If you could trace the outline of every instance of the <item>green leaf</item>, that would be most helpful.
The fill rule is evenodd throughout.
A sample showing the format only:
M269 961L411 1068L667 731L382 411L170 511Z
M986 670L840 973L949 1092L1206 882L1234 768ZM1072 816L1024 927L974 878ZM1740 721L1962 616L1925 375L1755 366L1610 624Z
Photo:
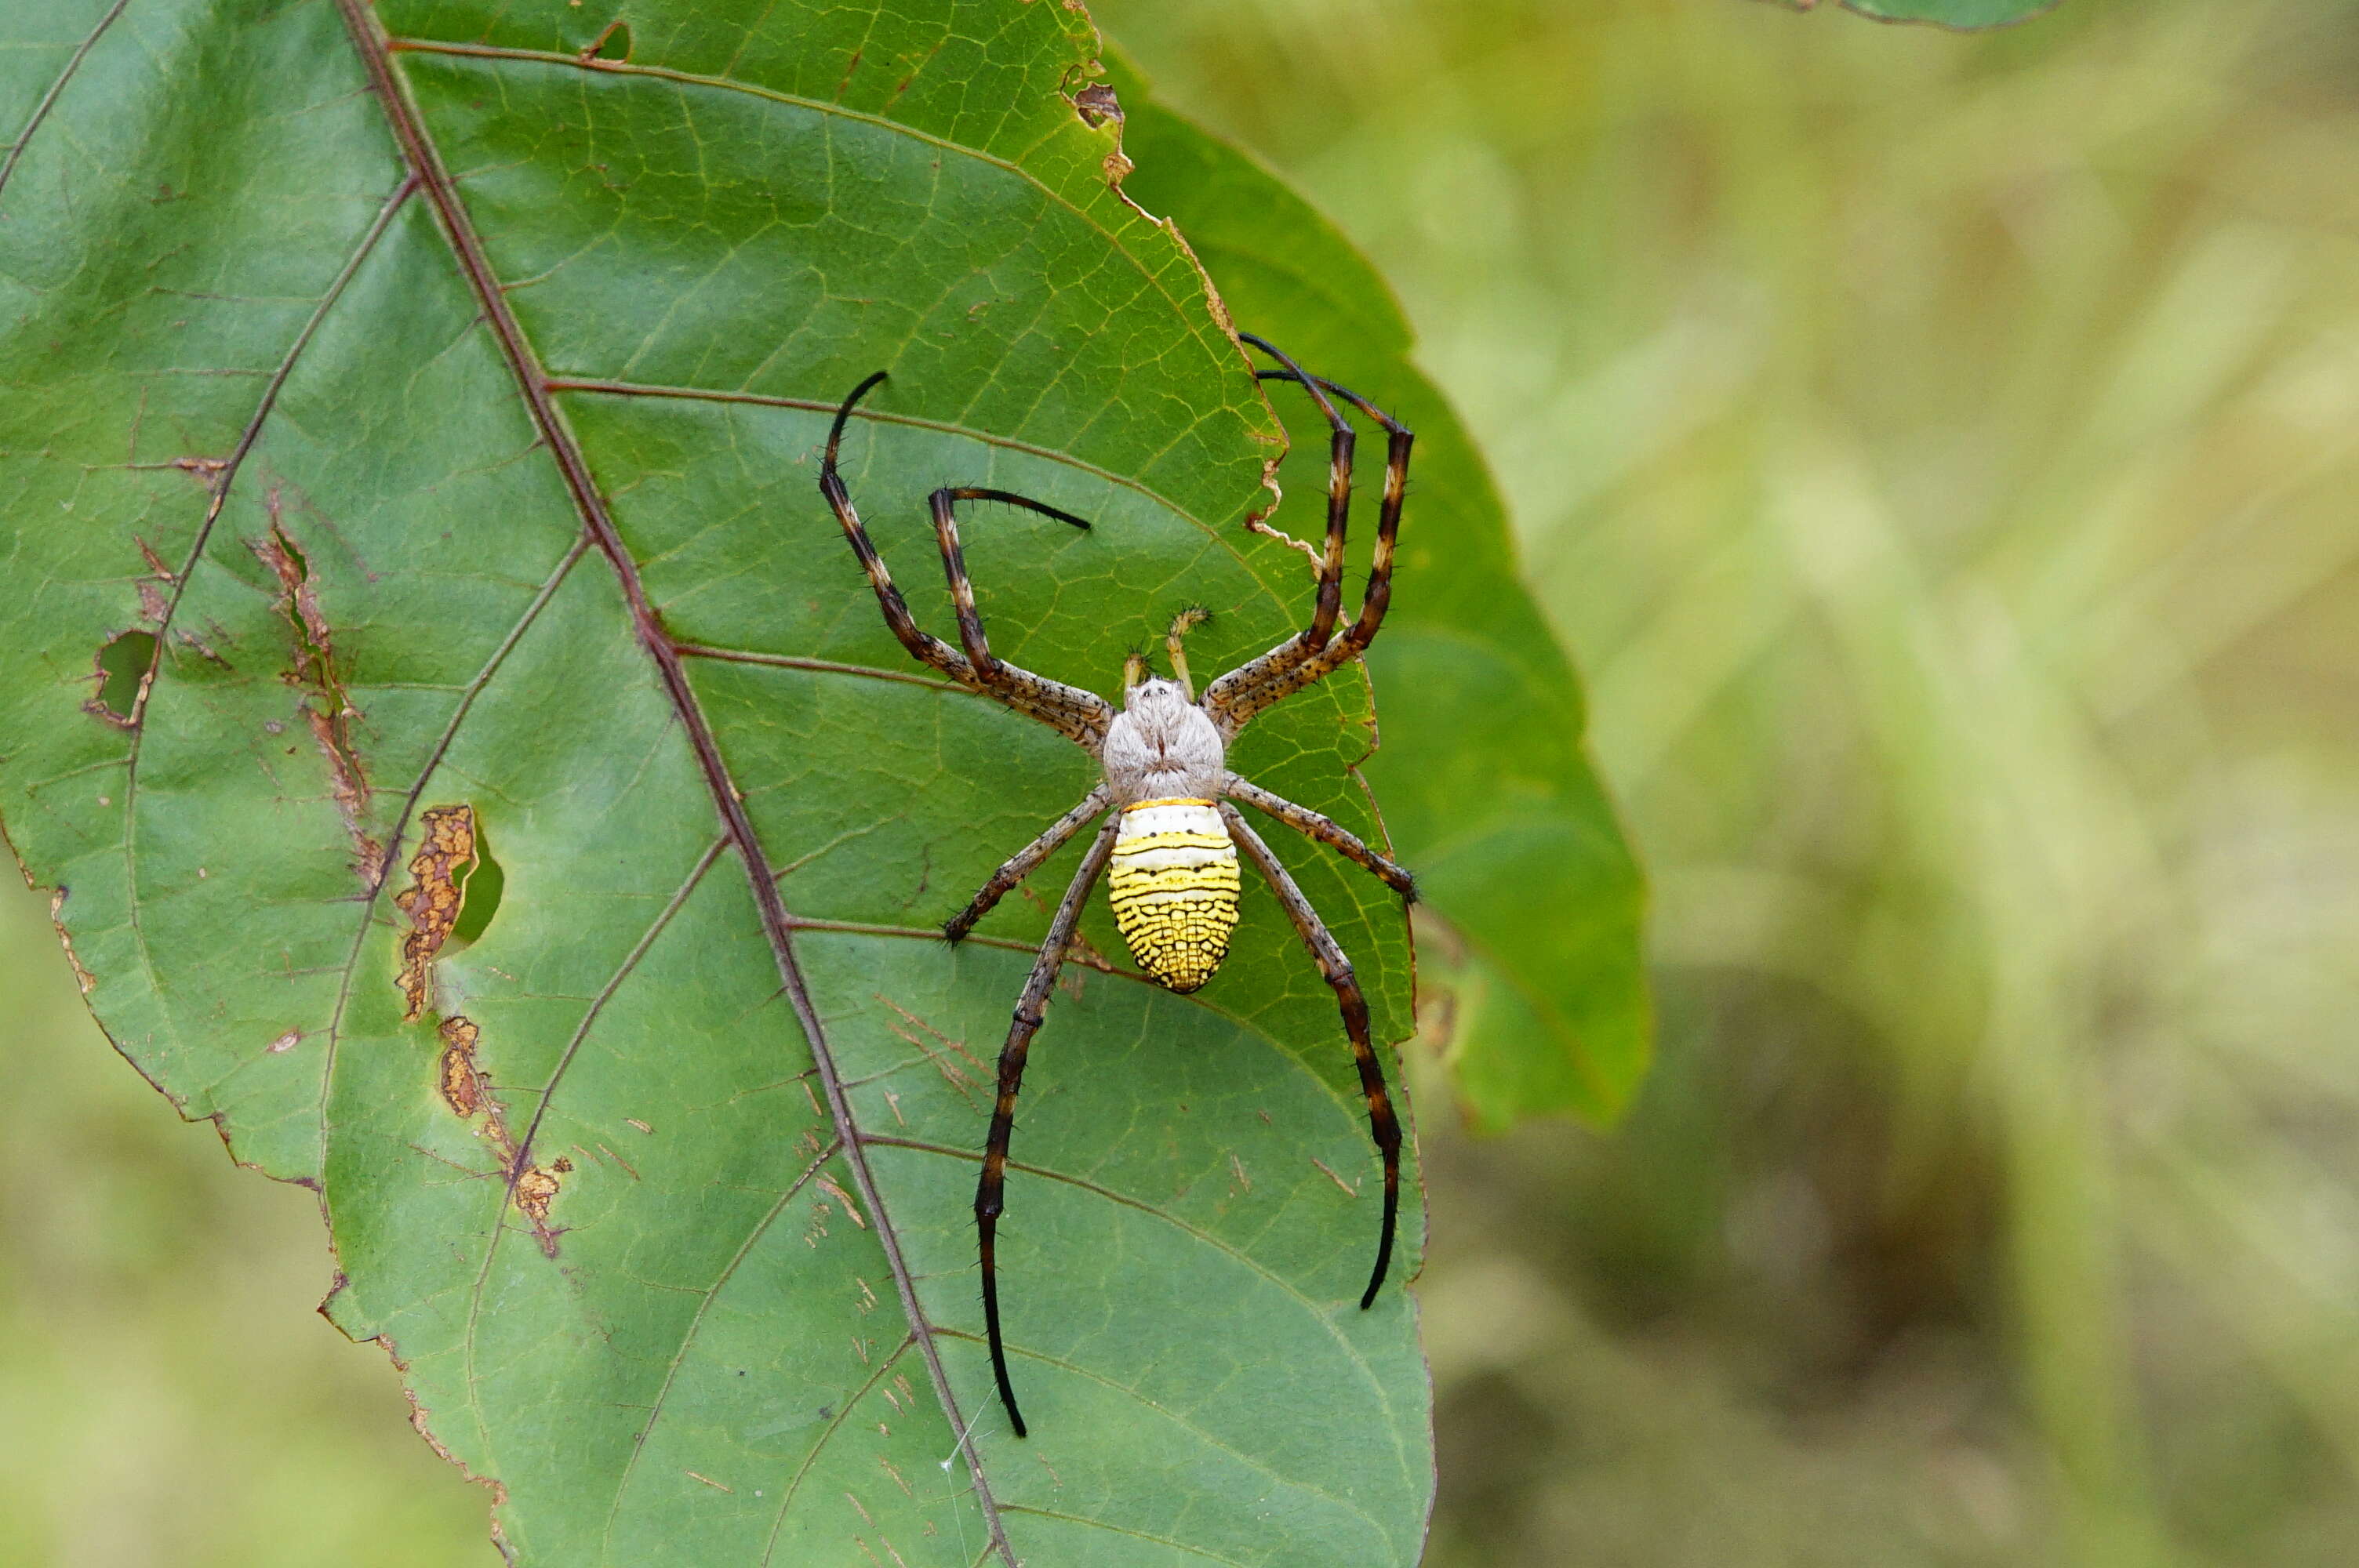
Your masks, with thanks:
M1383 744L1363 763L1394 843L1419 876L1421 898L1450 927L1424 948L1425 974L1453 997L1452 1063L1463 1104L1478 1124L1497 1130L1526 1115L1568 1112L1605 1122L1624 1109L1646 1070L1652 1028L1640 952L1643 884L1583 747L1584 713L1577 676L1519 579L1503 503L1475 448L1441 394L1412 365L1412 332L1382 280L1351 243L1269 169L1155 102L1135 70L1116 62L1129 118L1126 148L1139 166L1124 187L1132 199L1176 222L1213 278L1231 314L1390 410L1417 430L1411 521L1403 524L1400 582L1381 638L1367 657L1383 705ZM1323 447L1324 428L1304 398L1281 400L1297 450ZM1380 476L1381 444L1368 443L1360 486L1369 492Z
M2062 0L1840 0L1844 8L1871 18L1885 21L1930 23L1963 31L2007 26L2026 21L2055 8ZM1820 0L1775 0L1789 8L1805 11L1816 8Z
M1095 519L1088 535L1012 509L976 509L965 531L983 609L1003 656L1099 690L1186 604L1216 611L1190 649L1209 672L1286 636L1310 600L1299 557L1248 530L1277 431L1186 249L1114 190L1118 127L1076 105L1096 43L1074 5L636 2L628 11L483 0L59 0L0 15L0 460L9 501L0 599L0 810L116 1044L190 1116L216 1119L239 1160L320 1189L342 1276L333 1319L395 1355L432 1439L499 1491L504 1548L524 1563L1402 1563L1417 1560L1431 1485L1427 1385L1408 1292L1424 1223L1412 1182L1394 1286L1356 1310L1376 1233L1375 1161L1333 1000L1270 899L1252 889L1231 966L1197 999L1086 962L1068 970L1031 1060L999 1253L1029 1442L1009 1434L983 1357L970 1206L995 1054L1046 914L1019 895L955 950L933 934L987 873L1089 787L1091 760L1045 729L928 676L895 643L814 482L830 408L869 370L892 370L845 441L844 473L925 622L950 629L921 498L944 481L1015 488ZM1378 831L1353 766L1373 718L1357 676L1289 701L1240 740L1238 769L1371 835ZM1384 1039L1411 1032L1406 924L1379 883L1296 841L1277 845L1360 968ZM407 1019L404 966L447 929ZM1101 900L1082 925L1097 954L1122 951ZM1050 904L1076 859L1069 849L1036 879Z

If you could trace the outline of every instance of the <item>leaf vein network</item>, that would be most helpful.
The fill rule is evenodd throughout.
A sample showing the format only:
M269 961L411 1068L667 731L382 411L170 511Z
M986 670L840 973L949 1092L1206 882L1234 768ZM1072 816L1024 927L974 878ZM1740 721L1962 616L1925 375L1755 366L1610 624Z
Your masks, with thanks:
M1132 1399L1149 1411L1202 1441L1205 1444L1281 1484L1327 1501L1367 1523L1379 1537L1386 1534L1383 1524L1356 1502L1287 1475L1262 1460L1239 1449L1178 1411L1138 1390L1093 1369L1019 1345L1010 1344L1008 1349L1031 1360L1079 1377Z
M709 1287L698 1293L701 1298L632 1446L630 1456L616 1481L602 1541L601 1557L604 1559L624 1498L679 1373L720 1292L792 1200L843 1147L841 1137L831 1140L782 1192L762 1219L755 1225ZM469 1311L469 1341L472 1357L475 1323L481 1309L480 1288ZM827 1433L823 1432L812 1453L824 1444Z
M1321 1325L1352 1365L1375 1391L1388 1411L1393 1401L1356 1346L1337 1326L1332 1315L1296 1285L1230 1243L1148 1202L1071 1173L1011 1159L1007 1168L1064 1184L1158 1218L1207 1248L1225 1255L1299 1303L1307 1314ZM901 1148L980 1164L982 1155L953 1147L891 1135L861 1133L864 1144ZM975 1336L952 1328L937 1325L935 1332L945 1336L972 1339Z
M1125 257L1183 319L1194 313L1170 293L1162 276L1138 257L1103 220L1021 165L1001 156L940 137L901 122L741 80L533 49L413 38L388 39L393 50L538 64L624 76L640 76L689 87L736 92L817 114L867 124L1006 171L1030 185L1103 236Z

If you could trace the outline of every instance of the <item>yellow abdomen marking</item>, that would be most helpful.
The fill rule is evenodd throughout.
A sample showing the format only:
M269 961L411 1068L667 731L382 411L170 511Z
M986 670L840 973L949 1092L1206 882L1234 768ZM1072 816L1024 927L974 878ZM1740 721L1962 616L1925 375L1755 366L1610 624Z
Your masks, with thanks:
M1212 801L1202 799L1161 799L1133 804L1123 812L1109 871L1109 891L1118 925L1136 960L1156 980L1176 992L1190 992L1202 986L1219 968L1238 919L1239 872L1237 852Z

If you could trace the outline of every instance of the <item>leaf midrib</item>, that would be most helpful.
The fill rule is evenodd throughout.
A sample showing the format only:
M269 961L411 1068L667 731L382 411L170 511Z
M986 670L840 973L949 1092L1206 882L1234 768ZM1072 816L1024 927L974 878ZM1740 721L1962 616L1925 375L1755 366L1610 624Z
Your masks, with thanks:
M597 489L577 439L558 411L538 359L501 289L449 171L392 61L389 42L364 0L335 1L412 173L440 217L446 240L499 343L531 418L554 457L587 535L611 560L643 647L658 665L669 699L688 735L725 830L746 871L766 939L822 1084L848 1172L875 1219L874 1230L891 1272L904 1314L968 1466L973 1490L991 1541L1009 1568L1019 1568L968 1424L963 1420L896 1230L862 1148L859 1126L796 957L788 917L766 854L673 647L648 604L636 566Z

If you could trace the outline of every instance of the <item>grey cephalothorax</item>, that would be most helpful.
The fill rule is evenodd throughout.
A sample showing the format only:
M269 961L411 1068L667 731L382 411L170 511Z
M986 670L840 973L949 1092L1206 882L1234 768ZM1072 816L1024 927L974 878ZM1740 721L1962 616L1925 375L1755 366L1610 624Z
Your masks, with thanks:
M1003 1345L994 1249L1016 1103L1027 1054L1091 888L1104 874L1119 928L1141 968L1157 982L1183 994L1201 988L1221 966L1238 919L1240 855L1267 881L1336 995L1364 1091L1385 1182L1380 1245L1361 1307L1371 1305L1388 1271L1397 1224L1401 1131L1371 1038L1367 1004L1349 960L1289 874L1231 803L1242 802L1343 854L1413 899L1409 873L1330 818L1260 788L1225 768L1226 747L1256 715L1356 658L1373 641L1386 611L1412 437L1404 426L1336 383L1311 375L1259 337L1241 336L1283 368L1256 373L1302 386L1331 425L1327 527L1310 623L1301 632L1194 692L1181 641L1204 612L1183 611L1165 639L1173 678L1151 677L1140 654L1126 661L1121 712L1097 695L1009 665L990 651L962 554L955 509L962 502L995 500L1087 530L1088 521L1031 498L984 487L941 487L929 501L961 633L958 649L919 628L855 512L837 466L842 436L860 400L886 376L871 374L842 401L831 428L819 483L872 585L889 627L912 655L960 684L1059 730L1098 759L1103 777L1087 796L1000 868L943 931L957 942L1010 891L1086 826L1102 822L1043 941L998 1062L997 1095L975 1200L985 1322L996 1385L1016 1436L1026 1435ZM1338 632L1355 435L1330 395L1382 426L1388 437L1385 486L1367 585L1356 620Z

